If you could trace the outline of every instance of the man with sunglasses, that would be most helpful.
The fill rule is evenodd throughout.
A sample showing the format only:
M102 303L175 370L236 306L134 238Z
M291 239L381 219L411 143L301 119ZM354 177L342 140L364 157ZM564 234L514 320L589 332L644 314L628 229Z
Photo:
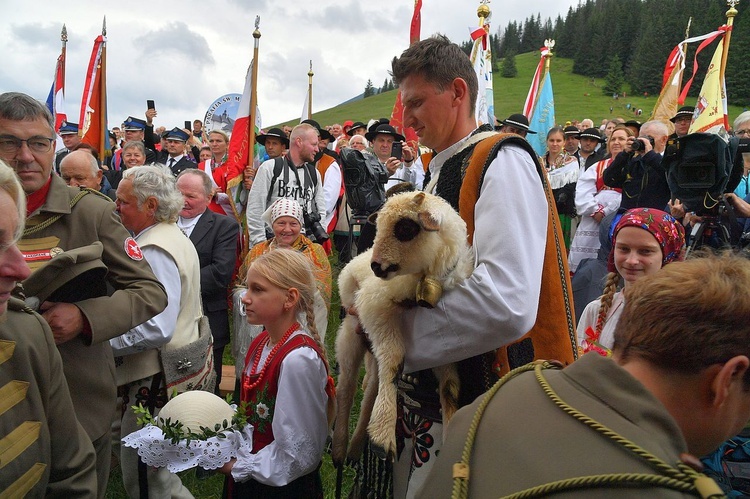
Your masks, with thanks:
M60 177L52 173L55 136L50 113L43 104L22 93L10 92L0 95L0 158L9 164L18 177L27 197L26 229L18 245L33 275L61 253L100 243L102 247L100 261L106 268L106 282L99 272L94 279L89 271L65 283L40 304L39 311L49 325L63 360L63 368L78 419L92 442L97 455L98 498L104 497L110 466L110 428L116 405L116 385L114 377L114 360L108 340L124 333L161 312L167 304L166 293L146 262L137 244L120 222L113 202L100 193L67 186ZM27 287L26 292L30 295L34 292ZM107 290L107 283L115 291Z

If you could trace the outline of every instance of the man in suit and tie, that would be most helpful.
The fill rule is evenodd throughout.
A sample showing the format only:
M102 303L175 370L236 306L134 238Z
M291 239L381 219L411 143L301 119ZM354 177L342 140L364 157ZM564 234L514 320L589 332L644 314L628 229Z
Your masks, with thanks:
M166 157L158 155L159 162L164 162L176 177L183 171L189 168L196 168L196 163L190 160L185 153L185 146L189 136L184 130L175 127L166 134L166 143L167 153Z
M213 184L207 174L200 169L190 168L180 172L177 181L177 186L184 198L184 205L179 215L177 224L194 244L199 257L201 294L204 314L208 317L214 341L214 364L217 374L216 391L218 395L221 377L223 350L230 340L228 312L228 289L234 273L239 247L239 225L235 219L214 212L207 208L213 194Z

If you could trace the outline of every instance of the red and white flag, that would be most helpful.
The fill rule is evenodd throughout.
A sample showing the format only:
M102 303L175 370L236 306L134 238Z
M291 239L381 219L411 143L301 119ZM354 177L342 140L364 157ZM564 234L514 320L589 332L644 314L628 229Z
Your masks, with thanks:
M65 112L64 99L65 75L65 48L63 47L62 51L57 60L55 74L48 98L46 103L55 121L55 132L58 131L63 121L67 121L67 116Z
M404 126L403 114L404 110L400 90L398 90L396 96L396 100L393 107L390 120L390 124L400 133L404 135L408 144L417 150L418 138L413 128ZM422 0L415 0L414 10L412 20L410 26L410 45L420 40L421 26L421 14Z
M106 37L100 34L95 40L86 76L81 103L81 109L79 125L79 134L82 138L82 142L86 143L97 149L102 158L108 149L107 122L106 116L107 112L106 77Z
M545 59L549 52L549 48L545 47L540 48L541 56L540 61L537 67L524 105L523 114L529 119L530 119L534 109L541 81L541 75L544 69Z
M239 217L243 210L240 195L242 189L243 173L248 165L252 148L253 165L256 170L260 163L259 152L260 148L255 144L249 144L250 124L250 114L253 85L252 81L253 61L247 71L245 85L233 126L227 156L227 192L235 210L235 214ZM259 133L261 125L261 113L256 105L255 133Z

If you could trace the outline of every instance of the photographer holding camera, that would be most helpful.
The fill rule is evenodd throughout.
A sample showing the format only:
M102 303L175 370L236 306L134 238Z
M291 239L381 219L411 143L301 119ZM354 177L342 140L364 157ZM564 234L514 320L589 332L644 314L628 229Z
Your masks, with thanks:
M325 219L326 207L320 174L313 163L318 150L318 130L313 126L303 123L294 128L290 136L290 144L288 153L282 157L271 159L261 164L258 169L251 189L248 194L247 211L247 222L251 246L270 238L272 234L270 227L266 228L261 216L276 199L287 198L297 201L302 208L304 221L303 233L315 242L322 243L329 237L320 222Z
M388 172L390 178L386 186L386 190L401 182L411 182L417 189L421 189L424 179L424 170L418 167L414 161L416 155L414 151L405 141L405 137L397 132L394 127L389 124L379 124L364 136L371 143L373 153Z
M662 161L668 138L668 130L666 125L659 121L648 121L642 125L638 137L629 139L627 149L616 156L610 166L604 171L603 176L604 183L611 188L622 188L622 198L620 207L626 209L642 207L648 207L658 209L665 209L670 199L670 191Z

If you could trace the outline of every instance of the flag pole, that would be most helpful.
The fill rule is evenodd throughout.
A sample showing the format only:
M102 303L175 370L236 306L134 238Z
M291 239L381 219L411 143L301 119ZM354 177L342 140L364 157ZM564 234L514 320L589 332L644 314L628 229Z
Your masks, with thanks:
M102 32L103 41L102 48L100 73L101 83L100 87L102 90L100 93L100 122L99 153L103 162L106 157L108 149L107 112L106 75L106 16L103 17Z
M308 114L307 119L312 119L312 109L313 83L313 79L314 73L312 67L312 60L310 60L310 68L307 74L309 78L308 87L308 110L307 108Z
M255 176L256 171L254 167L254 156L253 152L255 144L255 126L257 115L257 84L258 64L259 42L261 35L259 30L260 16L256 16L255 24L255 28L252 35L254 39L254 45L252 71L251 93L249 119L250 119L248 135L248 149L249 147L248 162L245 171L245 175L246 179L253 180Z
M62 56L64 63L62 66L63 94L64 99L65 79L65 75L66 47L68 39L67 30L66 26L64 23L61 32L62 52Z
M721 91L725 106L724 113L724 125L726 130L729 130L729 126L726 107L727 101L726 96L725 73L727 62L729 46L731 37L734 18L738 13L735 7L739 2L739 0L727 0L727 4L730 9L726 12L727 22L727 30L724 37L721 63L720 68L720 80L722 83Z

